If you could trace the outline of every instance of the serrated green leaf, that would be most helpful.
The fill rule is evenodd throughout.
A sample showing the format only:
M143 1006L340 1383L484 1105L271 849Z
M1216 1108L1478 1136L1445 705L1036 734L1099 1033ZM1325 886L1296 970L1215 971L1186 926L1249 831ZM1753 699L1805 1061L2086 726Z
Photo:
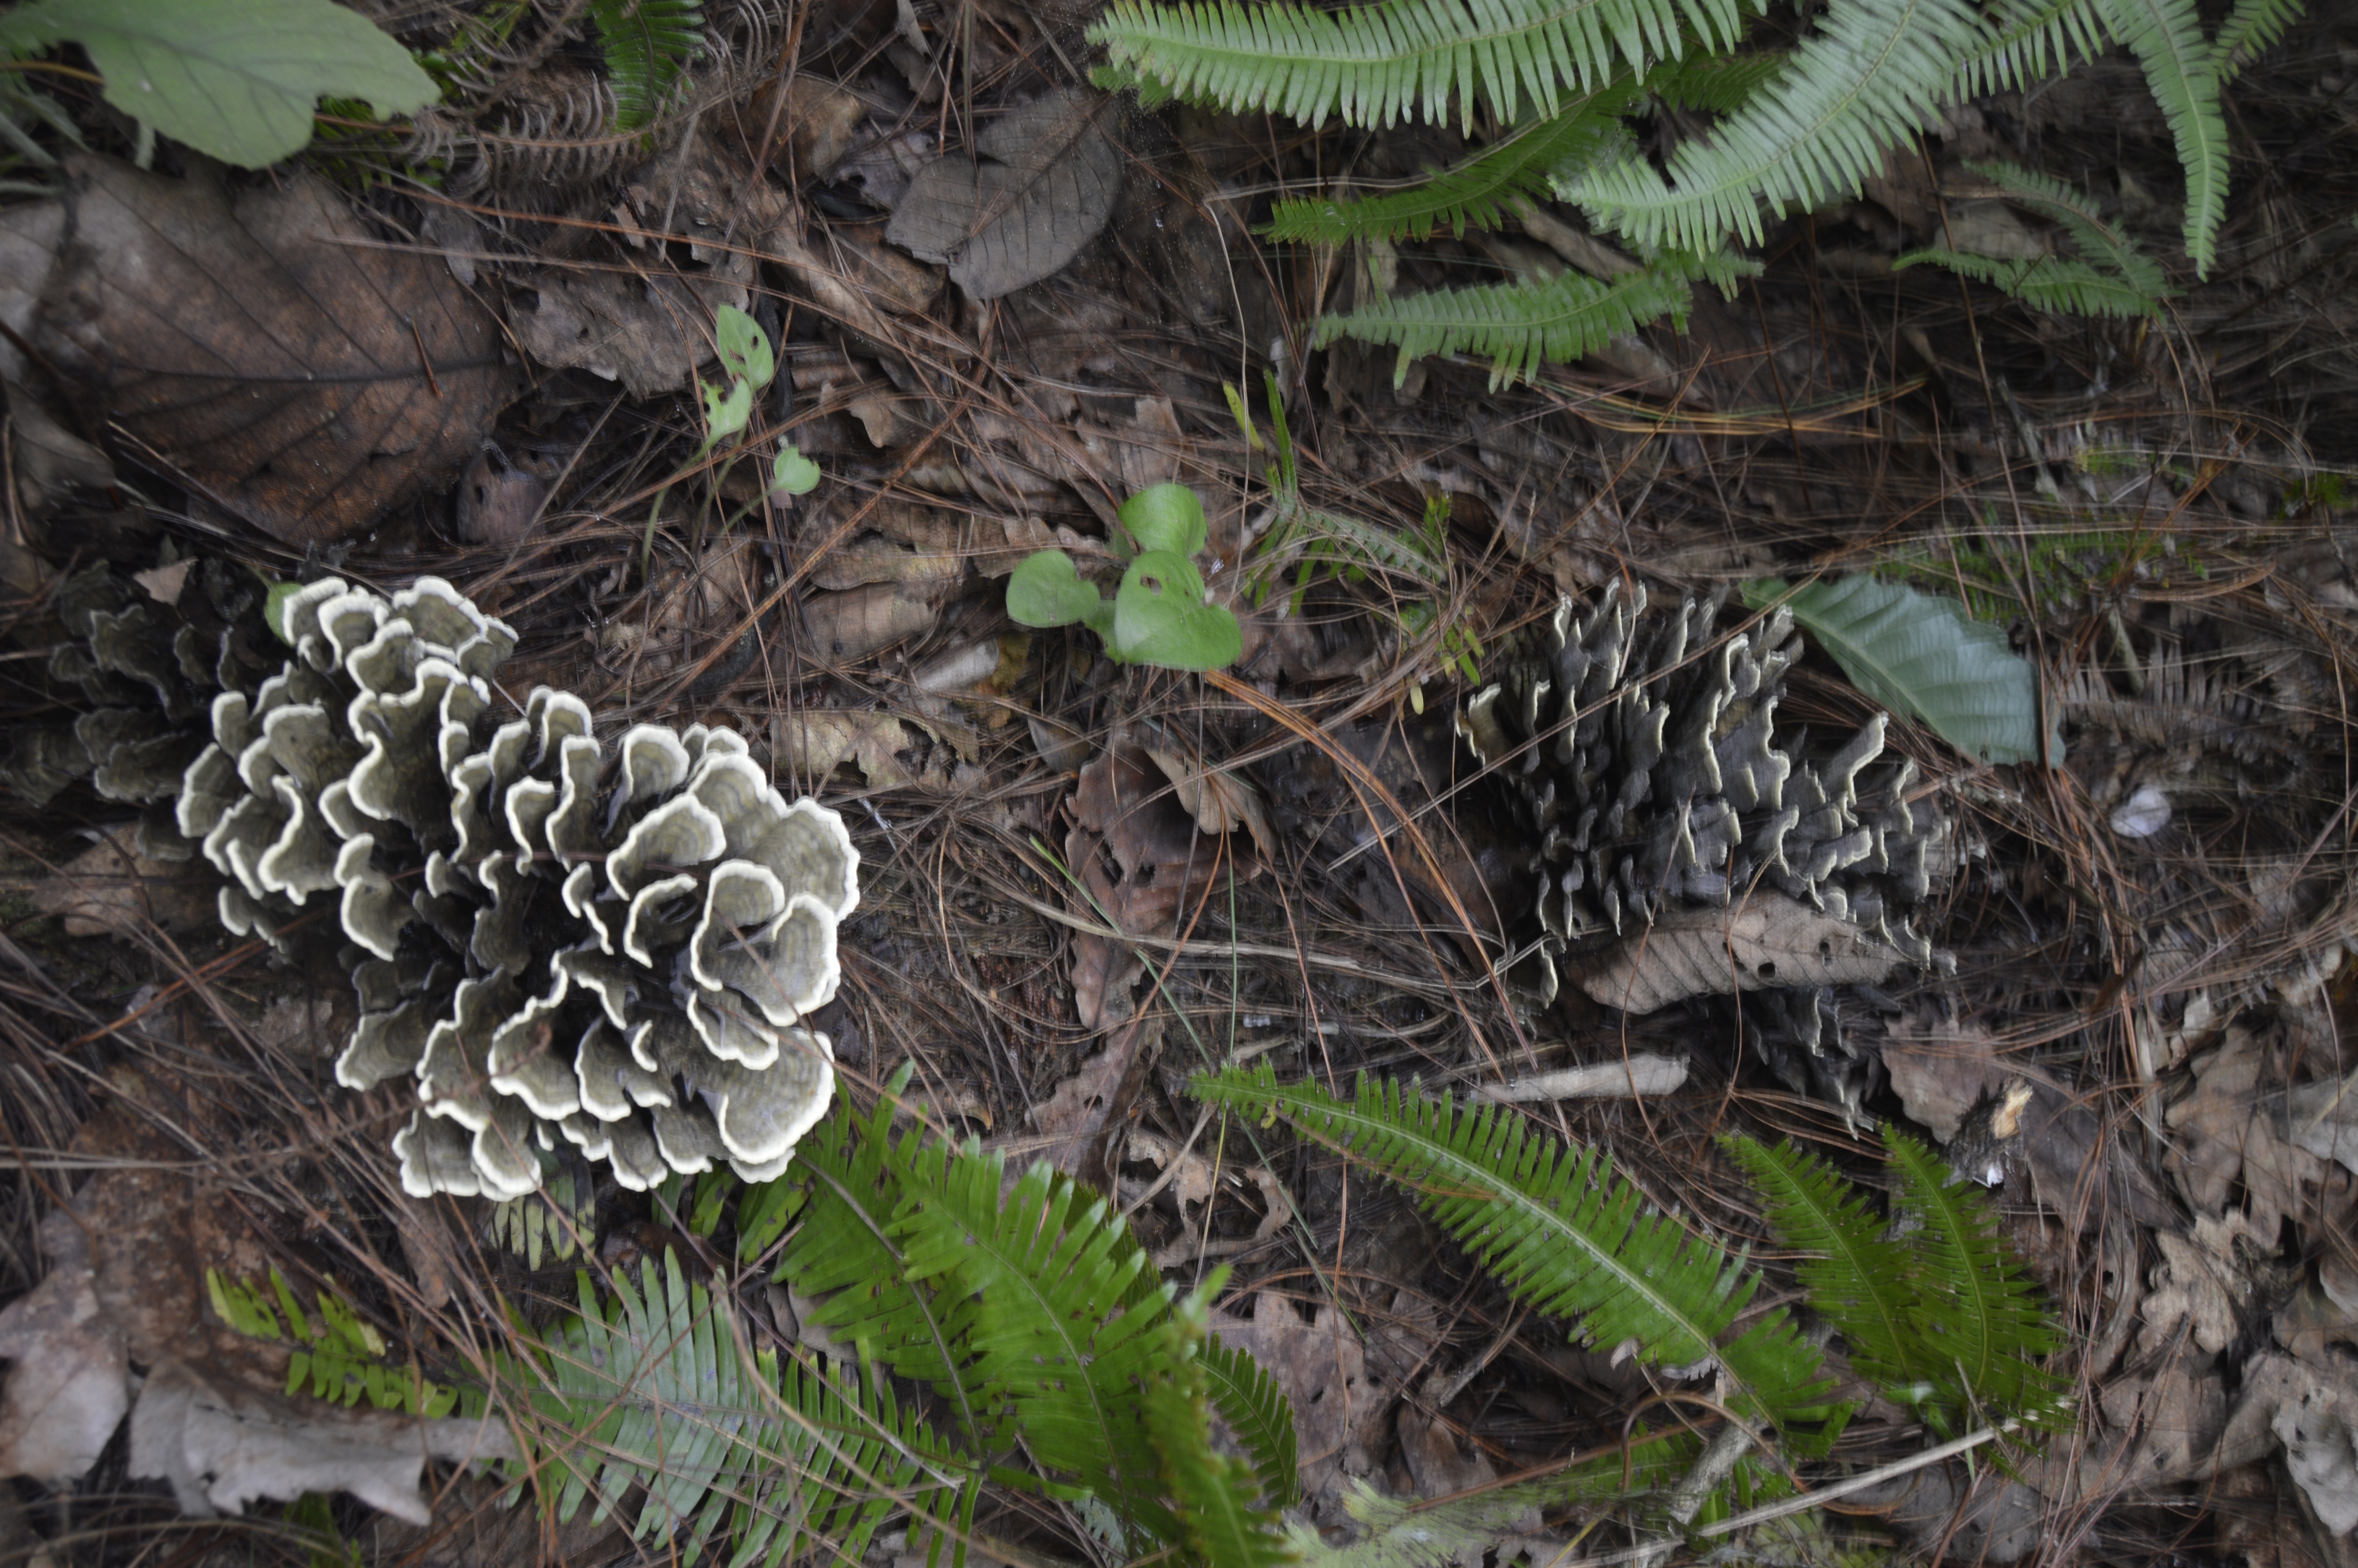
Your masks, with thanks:
M1203 576L1186 556L1167 549L1144 551L1127 568L1115 597L1109 649L1121 659L1174 669L1202 670L1226 667L1242 654L1241 630L1234 615L1224 607L1206 602Z
M2031 665L2010 649L2003 630L1974 620L1963 603L1862 574L1791 588L1776 579L1746 584L1746 600L1757 608L1783 601L1797 623L1821 643L1863 693L1893 711L1918 718L1962 752L1996 763L2031 762L2039 759L2037 684ZM2064 756L2059 727L2050 735L2049 762L2060 767Z
M329 0L34 0L0 19L0 52L35 52L70 42L81 44L103 79L106 101L134 119L213 157L244 168L262 168L297 152L312 138L314 105L321 95L365 101L380 118L417 109L440 98L440 90L399 44L363 17Z

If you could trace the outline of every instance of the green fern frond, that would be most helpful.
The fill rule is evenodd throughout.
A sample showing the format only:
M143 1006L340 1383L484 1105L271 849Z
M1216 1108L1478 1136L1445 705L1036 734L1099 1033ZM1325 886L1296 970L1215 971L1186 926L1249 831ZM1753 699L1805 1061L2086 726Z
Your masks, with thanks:
M699 0L590 0L590 15L595 23L616 103L615 126L622 131L640 130L651 124L664 107L686 69L702 49L704 19Z
M686 1529L695 1544L723 1536L734 1543L733 1563L780 1563L817 1541L841 1544L851 1557L889 1513L906 1509L922 1519L949 1520L978 1479L973 1466L957 1461L882 1390L857 1396L797 1363L782 1379L774 1352L749 1357L727 1301L688 1282L668 1250L662 1270L644 1260L637 1286L618 1273L612 1298L600 1303L586 1274L579 1275L579 1312L544 1330L522 1359L503 1361L503 1380L521 1385L535 1424L535 1454L556 1486L555 1518L568 1521L589 1499L600 1519L613 1512L634 1487L645 1489L633 1539L666 1539Z
M1644 91L1663 106L1692 112L1727 114L1740 111L1776 79L1788 59L1781 49L1739 54L1699 51L1657 68L1644 80Z
M2200 277L2207 277L2215 258L2215 236L2223 221L2228 178L2227 133L2220 99L2220 77L2196 14L2196 0L2097 0L2108 29L2136 59L2171 130L2186 182L2185 245Z
M1994 162L1969 166L2006 191L2007 198L2062 225L2083 258L1996 258L1936 247L1909 252L1895 259L1895 268L1930 262L1994 286L2039 308L2066 313L2132 319L2156 315L2170 293L2158 264L2140 251L2132 238L2105 221L2086 194L2063 182L2011 164Z
M1613 1173L1609 1158L1591 1150L1559 1150L1550 1140L1530 1134L1520 1116L1494 1104L1468 1108L1363 1078L1355 1102L1337 1101L1312 1085L1282 1087L1266 1066L1196 1077L1192 1091L1203 1102L1257 1118L1272 1113L1401 1184L1514 1295L1541 1312L1574 1319L1590 1341L1609 1345L1635 1342L1640 1361L1671 1366L1715 1363L1725 1373L1736 1408L1776 1421L1796 1452L1823 1451L1831 1433L1807 1430L1819 1422L1837 1430L1844 1411L1827 1406L1819 1360L1782 1311L1769 1311L1731 1339L1728 1330L1747 1306L1759 1279L1716 1247L1646 1206L1638 1190Z
M1007 1190L1001 1156L904 1141L888 1156L905 1194L893 1234L903 1249L906 1278L971 1311L963 1332L961 1376L1004 1402L1033 1460L1057 1483L1079 1486L1168 1541L1184 1535L1160 1495L1161 1461L1138 1404L1183 1352L1158 1275L1127 1227L1098 1195L1037 1162Z
M1952 86L1958 60L1982 46L1988 34L1975 9L1963 0L1832 0L1815 29L1794 51L1776 81L1704 138L1682 145L1670 159L1667 178L1643 159L1627 159L1558 186L1560 195L1586 208L1593 221L1644 245L1710 252L1732 232L1757 243L1764 237L1761 207L1813 206L1841 194L1855 194L1886 152L1927 124Z
M1950 1368L1951 1387L1962 1386L1974 1403L2034 1426L2053 1426L2068 1421L2069 1409L2061 1382L2039 1364L2058 1347L2057 1336L2033 1285L1999 1239L1985 1200L1965 1183L1952 1178L1937 1157L1918 1141L1887 1127L1884 1137L1901 1178L1898 1204L1921 1220L1923 1228L1907 1240L1919 1281L1914 1323L1924 1367Z
M1552 119L1541 121L1452 169L1436 173L1413 187L1395 193L1348 200L1291 200L1277 204L1264 233L1281 243L1338 244L1357 237L1423 239L1443 225L1462 235L1468 227L1498 227L1513 196L1545 196L1552 174L1569 166L1585 168L1613 144L1628 140L1619 117L1635 95L1625 86L1593 94Z
M1771 1148L1742 1135L1723 1140L1764 1200L1766 1217L1781 1244L1813 1254L1796 1268L1812 1306L1842 1333L1855 1369L1887 1390L1905 1390L1923 1374L1923 1357L1910 1352L1920 1347L1915 1332L1909 1254L1885 1237L1886 1222L1871 1209L1863 1192L1823 1160L1805 1154L1787 1140Z
M1894 269L1922 264L1939 265L1969 278L1990 284L2036 308L2063 314L2134 319L2157 314L2160 297L2076 258L1996 258L1931 246L1903 254L1893 260Z
M2108 46L2095 0L2003 0L1987 14L1994 35L1960 65L1953 97L1963 99L2006 91L2021 91L2051 75L2068 70L2075 59L2093 59Z
M2306 13L2306 0L2237 0L2212 40L2212 70L2223 87L2239 74L2247 59L2255 59L2273 48Z
M1536 377L1541 362L1574 360L1649 322L1668 316L1683 330L1694 278L1703 268L1688 258L1679 256L1606 282L1569 271L1541 284L1513 283L1438 290L1375 301L1347 314L1321 317L1313 343L1321 349L1341 337L1398 348L1397 385L1414 360L1426 354L1468 352L1492 358L1492 388Z
M1393 0L1333 12L1289 0L1253 5L1227 0L1165 5L1152 0L1117 0L1087 36L1107 49L1111 64L1163 82L1175 94L1238 112L1267 109L1317 126L1333 114L1353 125L1391 125L1405 117L1443 124L1455 92L1461 120L1469 130L1478 99L1504 124L1517 122L1526 94L1547 118L1561 113L1567 91L1592 91L1623 66L1635 74L1700 42L1705 49L1730 49L1740 38L1740 0Z
M1249 1353L1225 1346L1215 1334L1206 1336L1197 1354L1213 1403L1251 1456L1262 1496L1278 1508L1290 1507L1298 1498L1297 1441L1290 1403L1275 1379Z
M1273 1506L1282 1503L1249 1464L1216 1455L1206 1441L1208 1407L1217 1400L1206 1352L1214 1346L1208 1330L1208 1294L1219 1287L1216 1282L1175 1303L1171 1315L1172 1339L1181 1352L1164 1377L1146 1390L1144 1406L1149 1432L1163 1463L1163 1481L1198 1562L1206 1568L1275 1568L1294 1556ZM1284 1436L1291 1455L1291 1424Z
M797 1145L794 1165L784 1179L807 1193L802 1224L787 1245L773 1276L817 1300L804 1315L842 1343L859 1343L899 1375L929 1384L951 1402L965 1437L981 1449L997 1445L990 1413L970 1398L959 1370L964 1338L976 1310L971 1301L946 1301L912 1285L892 1229L903 1195L897 1167L890 1162L892 1111L908 1077L904 1068L866 1119L841 1103Z

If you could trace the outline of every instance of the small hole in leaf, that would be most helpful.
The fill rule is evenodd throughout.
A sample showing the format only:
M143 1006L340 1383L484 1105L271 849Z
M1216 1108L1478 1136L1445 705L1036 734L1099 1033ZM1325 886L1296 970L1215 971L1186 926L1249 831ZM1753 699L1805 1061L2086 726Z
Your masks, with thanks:
M1141 586L1150 591L1158 595L1163 591L1163 585L1158 578L1142 574L1139 580Z
M1773 960L1763 961L1758 967L1758 973L1759 978L1765 980L1775 979L1777 967Z

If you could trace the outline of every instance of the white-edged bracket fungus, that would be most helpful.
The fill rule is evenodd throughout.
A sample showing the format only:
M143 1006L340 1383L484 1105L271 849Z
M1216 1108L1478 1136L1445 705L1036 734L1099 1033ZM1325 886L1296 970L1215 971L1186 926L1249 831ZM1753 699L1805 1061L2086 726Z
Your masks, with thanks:
M749 1182L774 1178L833 1092L830 1039L805 1023L838 989L838 925L857 904L859 856L838 815L809 800L785 801L729 730L638 724L602 742L588 705L566 692L534 688L520 717L502 721L491 676L515 645L514 633L440 579L424 578L389 598L330 578L302 587L283 608L291 656L260 680L249 608L213 577L218 657L201 655L200 628L133 600L101 573L70 580L67 623L83 641L59 650L52 673L79 681L96 705L71 731L17 745L0 774L27 795L86 773L103 796L153 806L141 839L158 855L199 853L221 873L220 922L288 951L332 921L359 998L361 1019L334 1065L345 1087L413 1085L419 1107L394 1141L406 1191L515 1198L541 1184L541 1153L568 1143L634 1191L724 1162Z
M1475 753L1505 778L1539 884L1533 994L1543 1008L1557 992L1556 957L1568 948L1637 938L1667 905L1720 904L1756 890L1776 892L1851 923L1919 968L1945 959L1907 920L1945 871L1944 826L1909 759L1885 762L1882 714L1822 758L1811 759L1774 723L1786 673L1800 653L1790 616L1781 607L1747 630L1717 635L1725 591L1650 614L1644 588L1625 594L1617 582L1585 611L1566 598L1543 627L1532 654L1466 703L1456 725ZM1768 1027L1771 1046L1797 1047L1820 1087L1853 1102L1860 1086L1838 1065L1847 1054L1833 998L1813 988L1748 993L1747 1033Z

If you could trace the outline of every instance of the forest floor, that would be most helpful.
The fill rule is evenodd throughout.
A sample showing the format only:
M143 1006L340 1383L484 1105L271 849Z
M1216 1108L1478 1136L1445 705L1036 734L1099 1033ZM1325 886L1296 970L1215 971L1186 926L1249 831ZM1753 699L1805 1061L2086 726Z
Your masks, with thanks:
M1999 155L2103 192L2123 226L2175 256L2173 145L2132 63L2107 55L2043 92L1960 108L1850 204L1772 229L1761 275L1595 357L1498 388L1483 363L1310 346L1304 325L1395 266L1401 287L1543 275L1595 243L1544 206L1513 232L1362 252L1272 247L1253 236L1271 194L1347 176L1362 189L1455 155L1445 135L1372 136L1188 111L1122 115L1120 187L1105 230L1053 276L983 303L882 239L926 136L1071 80L1075 19L1007 0L955 6L708 5L730 43L650 138L601 135L594 69L571 49L518 66L438 192L366 185L352 245L427 259L405 287L471 295L514 350L476 396L494 414L465 473L350 524L327 514L264 533L115 425L114 490L12 456L10 713L38 718L60 574L102 557L127 574L195 553L385 588L439 574L521 634L502 687L572 689L600 717L733 729L782 787L840 810L862 855L839 998L819 1018L853 1103L913 1063L912 1108L940 1131L1060 1169L1115 1197L1170 1280L1229 1269L1217 1321L1260 1355L1294 1402L1311 1522L1336 1525L1348 1480L1431 1500L1613 1446L1660 1385L1516 1303L1402 1195L1306 1141L1246 1161L1187 1090L1194 1073L1239 1059L1344 1087L1363 1071L1466 1096L1563 1067L1669 1056L1687 1068L1674 1089L1529 1104L1538 1126L1610 1153L1653 1202L1769 1265L1773 1296L1795 1292L1720 1136L1788 1137L1876 1185L1880 1121L1947 1141L2019 1081L2029 1106L1992 1145L2004 1230L2053 1307L2079 1419L2029 1469L1953 1468L1844 1519L1845 1542L1951 1562L2354 1561L2288 1465L2278 1413L2303 1401L2358 1413L2358 1119L2339 1094L2357 1067L2358 525L2358 22L2324 4L2233 89L2234 193L2217 268L2143 323L2055 317L1893 256L1953 223L2030 228L1966 166ZM1567 988L1546 1008L1498 980L1531 897L1506 791L1457 740L1453 718L1571 597L1642 587L1658 606L1756 580L1873 573L1967 601L2033 665L2061 763L1980 764L1902 717L1888 732L1949 820L1956 870L1918 925L1956 964L1846 1002L1844 1059L1817 1076L1721 1000L1624 1014ZM403 1200L384 1147L396 1110L332 1087L350 994L221 935L196 872L131 860L116 810L78 787L39 813L0 807L0 1070L11 1151L0 1194L0 1305L44 1279L68 1191L104 1239L94 1299L135 1352L279 1374L208 1306L205 1276L336 1278L395 1347L433 1367L501 1322L491 1292L534 1309L572 1300L574 1270L687 1247L680 1217L607 1184L580 1197L584 1253L532 1260L503 1249L482 1199ZM1125 497L1175 479L1205 501L1213 590L1242 623L1243 656L1209 676L1109 661L1093 633L1011 623L1003 579L1036 547L1097 559ZM0 1563L321 1561L277 1512L183 1520L115 1438L80 1483L0 1487ZM483 1506L460 1480L426 1530L342 1499L326 1521L371 1563L670 1562L662 1544ZM741 302L779 344L740 463L702 460L687 313ZM990 1528L1044 1561L1120 1563L1068 1508L1001 1499ZM1303 503L1414 549L1354 554L1349 534L1271 539L1274 391ZM1784 720L1847 734L1877 707L1819 651L1790 676ZM1935 1442L1905 1408L1871 1399L1837 1457L1870 1468ZM761 1333L790 1344L793 1315L754 1277L718 1279ZM818 486L791 499L752 478L779 440L818 462ZM360 135L307 156L349 193L386 147ZM1527 1551L1501 1531L1465 1568Z

